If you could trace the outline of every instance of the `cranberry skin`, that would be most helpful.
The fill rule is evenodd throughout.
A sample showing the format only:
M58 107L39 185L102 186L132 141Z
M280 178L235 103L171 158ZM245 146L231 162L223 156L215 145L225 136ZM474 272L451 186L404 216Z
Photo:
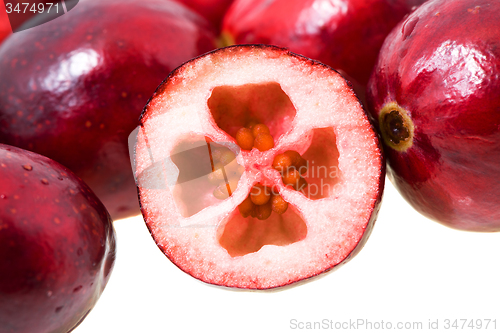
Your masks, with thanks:
M322 0L236 0L227 12L223 22L223 31L230 35L237 44L256 43L271 44L288 48L294 52L322 62L345 73L364 87L367 82L381 46L386 36L397 23L411 10L405 1L375 0L342 0L336 1Z
M220 29L224 15L231 4L232 4L233 0L175 0L185 5L205 18L218 30Z
M137 194L128 152L128 135L138 124L140 114L149 97L170 71L185 61L214 48L214 35L206 21L182 5L166 0L130 1L82 1L68 13L54 20L23 32L15 33L3 43L0 49L0 142L31 150L54 159L72 170L87 183L104 203L114 220L139 213Z
M409 9L414 10L427 1L429 0L404 0Z
M116 248L115 235L109 214L87 185L66 168L54 161L40 155L14 147L0 144L0 320L2 333L68 332L82 321L98 300L110 276L115 259Z
M12 33L12 31L8 16L5 10L4 11L1 5L0 6L0 43Z
M497 202L500 197L500 78L500 31L498 27L499 2L480 0L467 1L459 0L438 0L425 3L394 29L385 42L375 69L368 85L367 96L370 112L380 130L379 116L383 106L390 102L395 102L405 110L413 123L415 131L412 146L405 151L399 151L386 145L385 149L389 165L389 177L401 193L413 207L426 216L448 226L459 229L478 231L500 231L500 210Z

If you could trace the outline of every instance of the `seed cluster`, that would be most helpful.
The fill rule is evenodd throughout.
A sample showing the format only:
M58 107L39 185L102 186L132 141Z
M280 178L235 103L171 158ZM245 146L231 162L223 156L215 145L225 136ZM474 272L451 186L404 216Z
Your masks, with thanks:
M241 149L246 150L252 150L254 147L261 151L266 151L274 148L274 138L271 136L269 128L264 124L254 122L250 122L247 127L243 127L238 130L236 134L236 140Z
M273 211L278 214L284 214L287 210L288 204L274 189L257 182L252 188L249 195L238 207L241 215L245 218L249 216L262 220L268 219ZM218 185L212 194L218 199L223 200L232 195L232 191L236 188L241 171L237 169L242 167L229 164L236 157L232 151L225 151L214 149L212 155L213 172L208 176L211 183ZM302 176L307 170L307 162L297 151L289 150L276 156L273 161L273 168L281 173L284 184L293 188L298 191L302 190L307 186L307 182ZM236 140L241 149L246 150L252 150L254 147L261 151L265 151L274 148L274 140L270 133L269 128L264 124L254 121L247 123L247 126L239 129L236 134Z
M303 189L307 186L307 181L301 176L307 172L307 162L297 151L289 150L281 154L276 155L273 161L273 168L280 172L282 176L282 180L284 184L290 186L296 190L299 191Z
M270 188L259 183L256 183L248 196L238 207L240 212L243 217L251 216L260 220L265 220L270 217L270 216L273 211L279 214L285 213L288 207L288 203L278 194Z

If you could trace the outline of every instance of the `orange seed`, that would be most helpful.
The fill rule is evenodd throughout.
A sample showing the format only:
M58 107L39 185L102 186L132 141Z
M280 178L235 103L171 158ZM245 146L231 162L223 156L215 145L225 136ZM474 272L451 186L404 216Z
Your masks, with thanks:
M265 220L269 218L272 212L272 205L270 201L269 202L263 205L256 206L256 215L257 219L261 220Z
M245 218L252 214L255 208L255 206L251 200L249 195L238 207L239 210L241 215Z
M271 200L272 210L278 214L282 214L285 213L288 207L288 203L279 195L273 195L272 199Z
M274 148L274 140L272 136L270 134L260 133L255 139L254 146L261 151L266 151L271 149Z
M281 172L283 172L289 168L292 164L292 161L290 157L284 154L279 154L277 155L276 155L273 161L273 168Z
M255 185L254 185L250 193L250 197L252 202L256 205L263 205L267 203L270 199L271 194L268 189L268 188L259 183Z
M301 177L299 171L298 171L295 169L289 169L283 174L282 179L284 184L286 185L290 185L294 187L298 184Z
M264 124L256 124L256 125L252 127L252 133L256 138L259 134L263 133L264 134L270 134L270 131L268 127Z
M247 128L241 128L237 131L236 136L236 140L241 149L248 150L252 150L252 149L254 145L254 137L251 130Z
M300 162L302 158L300 154L297 151L289 150L284 152L285 155L289 156L292 162L292 166L297 166Z

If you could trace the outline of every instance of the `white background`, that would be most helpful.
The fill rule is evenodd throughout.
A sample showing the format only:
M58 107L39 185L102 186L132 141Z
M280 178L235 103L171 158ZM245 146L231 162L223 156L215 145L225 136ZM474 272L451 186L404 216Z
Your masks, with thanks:
M314 330L293 328L292 319L305 325L309 322L333 322L332 326L314 331L367 332L400 331L409 332L500 332L500 233L487 234L456 231L424 218L413 210L387 180L382 207L372 235L362 251L345 266L320 278L298 286L274 292L241 291L212 286L196 280L174 266L160 251L149 234L141 216L114 222L118 240L118 256L112 276L97 305L87 318L74 332L79 333L124 332L309 332ZM446 319L476 319L496 319L496 331L491 322L489 330L464 327L445 329ZM407 323L422 322L422 329L396 329L397 323L411 325ZM357 330L344 326L359 319L372 324L372 328L360 325ZM429 320L439 322L439 330L428 330ZM335 323L347 328L335 330ZM382 328L382 320L385 328L392 323L392 330Z

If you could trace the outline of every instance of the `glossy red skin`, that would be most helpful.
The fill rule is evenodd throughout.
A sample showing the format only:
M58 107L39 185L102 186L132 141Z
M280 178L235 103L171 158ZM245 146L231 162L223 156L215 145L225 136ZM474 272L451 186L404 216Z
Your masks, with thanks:
M368 87L367 95L370 111L376 121L383 104L394 100L407 111L415 127L415 135L412 146L405 153L386 147L390 178L405 198L419 211L426 216L453 228L480 231L500 231L500 181L500 32L498 25L500 2L482 0L462 1L439 0L425 3L396 28L387 39Z
M6 11L3 0L0 0L0 43L12 33L12 29Z
M409 8L414 10L427 1L429 0L405 0L405 2L408 7Z
M410 11L409 7L404 1L396 0L341 0L337 1L321 0L236 0L226 14L223 24L223 30L233 37L237 44L256 43L271 44L288 48L294 52L322 62L345 73L364 87L367 82L381 46L386 36L397 23Z
M170 71L188 59L214 48L214 34L205 20L183 6L167 0L127 1L82 1L72 10L59 18L24 32L15 33L0 46L0 142L31 150L54 159L72 170L88 184L103 202L114 219L139 214L137 194L128 153L128 135L138 124L138 118L149 97Z
M231 4L232 4L233 0L176 0L190 8L205 18L219 31L221 27L224 15Z
M80 323L98 300L110 276L115 258L115 235L110 217L103 205L84 182L63 166L54 161L40 155L0 143L0 329L2 333L38 333L67 332Z

